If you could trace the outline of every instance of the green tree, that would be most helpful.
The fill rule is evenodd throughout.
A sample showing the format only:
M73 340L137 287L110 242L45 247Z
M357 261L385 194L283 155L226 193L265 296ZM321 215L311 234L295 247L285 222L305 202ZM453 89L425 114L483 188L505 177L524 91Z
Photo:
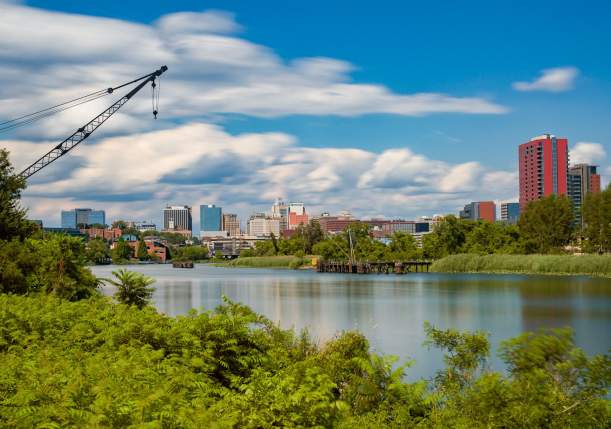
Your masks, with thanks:
M116 287L117 291L113 296L120 302L129 305L134 305L141 309L149 303L155 289L150 286L155 280L140 273L122 269L112 272L115 279L105 279L104 281Z
M86 266L87 260L84 242L81 238L68 236L61 234L52 234L43 240L27 240L38 260L33 273L29 274L29 286L31 290L41 290L47 293L56 295L64 299L75 300L83 299L94 295L99 284L98 280Z
M111 255L113 263L118 264L122 264L127 262L131 259L133 254L133 249L124 239L120 239L115 243L115 247L111 250Z
M524 211L520 216L518 223L520 233L525 243L526 250L531 253L547 253L555 251L559 251L571 241L573 230L573 210L571 201L565 196L560 196L552 195L536 201L529 202Z
M89 241L86 246L86 256L89 261L96 264L102 264L107 263L111 256L109 247L106 241L100 238L96 238Z
M112 223L112 228L118 228L122 230L122 231L127 228L127 223L123 220L117 220Z
M171 259L181 261L200 261L208 258L208 248L205 246L184 246L176 249L175 256Z
M388 246L388 250L387 259L394 260L400 260L402 261L416 259L420 256L420 252L412 235L404 232L396 232L391 236L391 240Z
M278 241L276 237L272 231L270 234L270 240L272 244L272 246L274 250L274 254L278 254L279 250Z
M585 250L597 252L601 253L606 252L611 252L611 183L604 191L595 194L591 193L587 193L582 209L582 213L584 225L583 235L585 239L584 246Z
M448 215L440 222L434 226L433 232L424 236L423 241L423 248L425 257L436 259L441 258L445 256L462 252L468 235L477 224L476 222L458 219L453 215Z
M469 232L467 233L464 245L464 251L468 253L488 254L499 253L519 253L521 249L520 244L520 236L518 228L513 225L506 225L499 223L492 223L483 221L479 221L477 225Z
M140 239L138 242L136 253L136 258L137 258L141 261L146 261L151 259L147 249L146 242L145 244L144 240Z
M20 200L21 192L26 188L26 180L18 175L14 173L14 169L9 160L9 155L8 151L4 149L0 149L0 240L10 240L13 238L17 238L21 240L33 234L37 229L36 225L26 219L27 212L20 204Z

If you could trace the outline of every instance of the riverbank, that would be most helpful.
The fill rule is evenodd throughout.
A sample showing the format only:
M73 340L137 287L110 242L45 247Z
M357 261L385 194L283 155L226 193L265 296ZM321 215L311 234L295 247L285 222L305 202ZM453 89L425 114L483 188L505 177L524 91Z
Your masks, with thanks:
M495 254L488 255L468 254L449 255L434 262L431 268L431 272L462 273L509 273L555 275L582 275L606 277L611 277L611 256L607 255L517 255Z
M260 268L271 268L296 269L308 267L312 267L312 256L308 256L302 257L281 255L279 256L244 257L238 258L230 261L213 263L214 265L224 267Z

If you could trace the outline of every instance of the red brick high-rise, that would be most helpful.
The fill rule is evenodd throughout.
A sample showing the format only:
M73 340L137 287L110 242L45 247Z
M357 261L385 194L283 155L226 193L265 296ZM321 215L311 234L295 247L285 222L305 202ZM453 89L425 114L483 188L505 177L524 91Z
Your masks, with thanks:
M553 194L560 195L567 195L568 155L568 140L564 138L557 138L553 135L545 134L534 138L519 146L519 160L520 208L524 209L527 203Z

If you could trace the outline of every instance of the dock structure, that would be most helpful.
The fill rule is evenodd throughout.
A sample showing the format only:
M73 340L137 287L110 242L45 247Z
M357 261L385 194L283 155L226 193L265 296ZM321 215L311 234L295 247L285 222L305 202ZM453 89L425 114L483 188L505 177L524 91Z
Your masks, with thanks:
M367 274L371 273L396 274L406 274L412 272L428 272L432 262L428 261L412 261L379 261L375 262L363 261L358 262L340 261L318 261L317 266L317 271L323 273L346 273Z

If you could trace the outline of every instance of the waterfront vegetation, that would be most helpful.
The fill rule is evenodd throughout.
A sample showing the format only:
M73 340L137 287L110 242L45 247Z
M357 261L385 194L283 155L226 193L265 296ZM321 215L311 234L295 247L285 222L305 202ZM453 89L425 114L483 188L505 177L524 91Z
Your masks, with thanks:
M503 343L498 352L506 364L508 373L494 372L486 366L491 347L485 334L442 330L426 325L427 345L444 353L445 366L432 380L404 381L410 365L398 365L393 358L370 353L367 339L357 332L344 332L321 346L304 334L282 329L244 306L229 302L213 311L172 318L159 313L152 307L111 303L110 299L97 296L71 303L52 294L38 293L26 296L0 294L0 427L224 427L247 428L276 427L407 428L411 427L498 428L546 427L551 428L605 428L609 423L609 402L606 398L611 375L611 358L607 355L589 357L575 347L568 329L522 335Z
M590 254L580 255L525 255L491 254L487 255L473 254L455 254L435 261L431 267L431 271L436 272L458 273L464 272L509 273L562 275L585 275L611 277L611 256Z
M290 268L294 269L312 265L312 257L308 256L278 255L277 256L243 257L228 261L219 263L216 265L227 267L261 268Z

